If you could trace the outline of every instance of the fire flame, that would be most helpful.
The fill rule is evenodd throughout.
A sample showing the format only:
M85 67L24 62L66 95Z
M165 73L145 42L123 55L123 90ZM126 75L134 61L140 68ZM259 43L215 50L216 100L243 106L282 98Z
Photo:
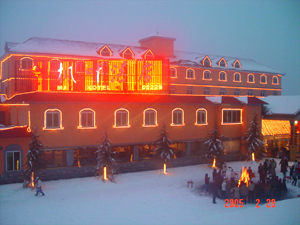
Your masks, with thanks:
M248 187L250 179L249 174L247 171L247 170L246 166L245 168L243 168L241 176L238 182L238 183L239 188L242 181L248 186L246 187Z
M166 171L166 164L164 164L164 174L168 173Z
M216 163L216 159L214 158L212 167L215 167Z
M107 180L107 176L106 167L103 168L104 171L103 172L104 178L102 179Z
M252 155L252 161L255 161L255 156L253 152Z
M31 175L31 187L34 187L34 172L32 172Z

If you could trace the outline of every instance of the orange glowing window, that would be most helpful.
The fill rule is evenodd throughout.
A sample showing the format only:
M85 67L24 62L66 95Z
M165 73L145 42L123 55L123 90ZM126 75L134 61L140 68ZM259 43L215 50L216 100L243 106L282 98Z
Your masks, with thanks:
M272 84L275 85L279 85L279 81L277 76L273 76L272 79Z
M222 124L241 124L242 122L242 109L222 109Z
M227 63L225 59L223 58L221 58L218 63L219 66L223 67L227 67Z
M206 67L211 67L211 61L209 57L207 55L203 60L202 65Z
M126 109L122 108L115 111L115 123L114 127L117 128L126 128L130 127L129 122L129 111Z
M156 110L152 108L147 108L149 109L144 110L143 117L144 117L143 119L144 121L143 126L146 127L154 127L158 126L157 121L157 112Z
M247 82L250 83L254 83L255 82L254 77L254 75L252 74L248 74L247 79L248 77Z
M102 47L99 52L99 55L104 56L109 56L109 58L112 54L112 50L111 52L110 48L107 48L109 47L105 45L105 46Z
M227 81L227 77L225 72L223 71L222 70L219 74L219 81Z
M203 108L199 108L201 109L197 109L196 114L196 121L195 125L207 125L207 110Z
M95 128L95 111L91 109L87 108L83 109L79 112L79 126L78 128L82 129Z
M241 62L240 64L239 60L235 60L234 64L233 62L233 67L236 68L241 68Z
M234 76L234 82L241 82L241 77L240 73L235 73Z
M33 67L34 62L32 58L28 57L24 57L20 59L20 69L23 70L31 70Z
M265 75L261 75L260 78L260 83L265 84L267 83L267 79Z
M184 112L183 110L179 108L176 108L172 110L172 122L171 126L184 126Z
M149 49L144 55L144 59L147 60L153 60L154 59L154 55L152 51Z
M195 73L194 69L190 68L186 70L186 79L195 79Z
M130 48L129 47L127 48L123 51L122 56L127 59L133 59L134 58L134 54Z
M208 70L204 70L203 75L203 80L211 80L211 72Z
M63 129L62 124L62 114L60 110L56 109L47 109L44 114L44 130L48 129L51 130Z
M176 68L172 67L170 69L170 77L173 78L177 78L177 72Z

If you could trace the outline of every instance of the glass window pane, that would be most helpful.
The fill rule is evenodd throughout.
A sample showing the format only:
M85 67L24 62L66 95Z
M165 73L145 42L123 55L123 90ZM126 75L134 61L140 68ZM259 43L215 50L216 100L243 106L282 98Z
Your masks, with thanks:
M90 112L88 113L87 114L87 126L92 127L93 125L93 114L94 113Z
M53 114L53 127L60 127L59 120L59 114L60 113L56 112L54 113Z
M46 126L47 128L52 127L52 113L48 112L46 114Z
M14 170L20 170L20 152L14 152Z
M11 152L7 152L7 155L6 153L7 157L6 161L7 169L8 171L12 171L13 169L13 153Z

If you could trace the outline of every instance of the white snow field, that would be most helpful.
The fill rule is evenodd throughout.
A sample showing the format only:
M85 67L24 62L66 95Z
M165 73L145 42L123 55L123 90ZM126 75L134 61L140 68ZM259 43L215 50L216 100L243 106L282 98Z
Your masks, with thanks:
M0 225L27 224L33 225L54 224L72 224L85 225L89 224L114 225L153 225L158 224L165 225L220 224L224 225L243 224L273 224L300 224L300 197L276 202L274 208L267 208L265 204L260 204L260 208L256 208L256 204L248 204L240 208L225 208L225 201L217 198L217 204L212 204L212 196L200 195L199 188L204 182L205 173L212 174L212 168L203 163L202 165L182 167L168 169L168 174L164 175L160 170L122 174L116 176L116 183L106 182L92 177L44 182L43 190L46 196L34 196L35 190L21 189L21 184L0 185ZM227 164L237 171L241 170L243 165L257 171L257 164L253 162L233 162ZM300 194L300 188L292 186L291 183L287 183L290 198ZM187 183L191 179L194 183L194 188L187 188ZM277 173L281 179L283 174L279 172L279 166L277 166Z

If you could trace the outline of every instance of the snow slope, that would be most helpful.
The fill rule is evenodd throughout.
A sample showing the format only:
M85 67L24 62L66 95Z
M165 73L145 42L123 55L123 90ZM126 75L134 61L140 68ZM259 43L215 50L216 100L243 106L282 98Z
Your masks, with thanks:
M168 174L163 176L162 171L152 171L123 174L116 176L116 183L107 182L91 177L66 180L51 181L45 182L44 190L45 196L34 196L35 192L29 189L22 189L20 184L0 185L0 225L21 224L39 225L46 224L78 224L83 225L88 224L119 225L162 224L166 225L173 224L187 225L194 224L273 224L297 224L300 220L300 197L276 202L275 208L267 208L265 204L260 204L260 208L256 208L255 204L248 204L241 208L226 208L223 200L217 199L217 204L212 204L212 197L199 193L199 186L203 184L205 173L211 174L213 169L205 165L200 165L168 169ZM243 165L252 167L255 172L258 165L254 162L233 162L227 164L237 170L241 170ZM300 193L300 189L288 183L289 196L293 197ZM191 179L194 183L194 188L187 188L187 183ZM282 177L277 165L277 173Z

